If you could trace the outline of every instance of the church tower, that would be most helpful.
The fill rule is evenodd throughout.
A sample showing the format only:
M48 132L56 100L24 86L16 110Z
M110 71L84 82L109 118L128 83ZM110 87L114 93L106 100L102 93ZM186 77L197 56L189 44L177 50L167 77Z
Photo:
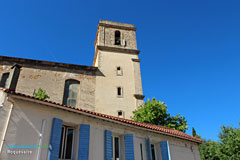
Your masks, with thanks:
M99 21L95 43L95 55L93 63L93 67L94 66L98 67L99 71L98 75L96 76L95 107L96 105L95 111L129 119L133 115L132 113L139 105L143 104L143 95L141 78L140 67L140 60L138 56L140 52L137 48L136 35L136 28L131 24L121 23L103 20Z

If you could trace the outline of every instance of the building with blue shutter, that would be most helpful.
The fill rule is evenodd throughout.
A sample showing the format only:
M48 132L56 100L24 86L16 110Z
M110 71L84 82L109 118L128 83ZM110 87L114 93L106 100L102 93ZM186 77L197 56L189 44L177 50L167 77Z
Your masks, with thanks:
M98 25L97 34L95 42L95 53L93 66L85 66L9 57L0 56L0 74L1 78L0 87L0 159L37 160L110 160L200 160L198 146L202 140L173 129L142 123L130 120L133 110L143 103L144 96L142 90L139 53L136 42L136 29L134 25L122 23L101 20ZM51 99L43 100L34 98L33 93L36 93L38 88L45 89Z

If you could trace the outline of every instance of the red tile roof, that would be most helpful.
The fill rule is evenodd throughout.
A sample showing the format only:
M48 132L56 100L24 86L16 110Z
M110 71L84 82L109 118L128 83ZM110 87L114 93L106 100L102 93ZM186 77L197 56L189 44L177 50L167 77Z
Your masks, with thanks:
M65 105L51 101L47 100L41 100L25 94L12 91L6 88L1 88L0 86L0 90L10 94L31 99L37 100L39 103L44 102L51 104L52 104L69 108L74 109L74 110L83 112L96 116L100 118L100 117L115 121L124 123L136 126L143 128L148 129L159 132L159 133L171 136L176 137L194 142L198 143L202 143L202 140L198 138L191 136L183 132L173 129L166 127L154 125L146 123L139 122L128 119L121 118L105 114L99 113L92 111L87 110L79 108L77 108Z

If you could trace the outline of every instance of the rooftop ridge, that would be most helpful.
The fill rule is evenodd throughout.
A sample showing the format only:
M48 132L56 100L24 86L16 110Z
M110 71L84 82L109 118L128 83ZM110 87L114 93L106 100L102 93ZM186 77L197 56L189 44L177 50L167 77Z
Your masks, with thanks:
M36 65L36 64L45 66L49 66L60 67L71 69L80 69L89 70L93 70L93 71L98 69L98 67L84 65L80 65L67 63L56 62L50 61L38 60L23 58L12 57L6 56L0 56L0 61L10 61L20 64L32 64Z

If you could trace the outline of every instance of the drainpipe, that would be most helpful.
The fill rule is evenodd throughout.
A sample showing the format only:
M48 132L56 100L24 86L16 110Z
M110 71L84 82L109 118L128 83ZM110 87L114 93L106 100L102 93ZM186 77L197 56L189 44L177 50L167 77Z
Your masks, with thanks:
M3 135L2 139L0 143L0 154L1 156L2 149L5 139L6 134L8 127L11 116L12 110L14 105L13 101L12 103L9 99L7 100L11 103L9 112L8 113L7 118L7 122L5 124L4 128Z
M46 119L42 120L42 126L41 130L39 143L37 156L37 160L40 160L40 157L42 145L42 141L45 127L46 120L44 120Z

